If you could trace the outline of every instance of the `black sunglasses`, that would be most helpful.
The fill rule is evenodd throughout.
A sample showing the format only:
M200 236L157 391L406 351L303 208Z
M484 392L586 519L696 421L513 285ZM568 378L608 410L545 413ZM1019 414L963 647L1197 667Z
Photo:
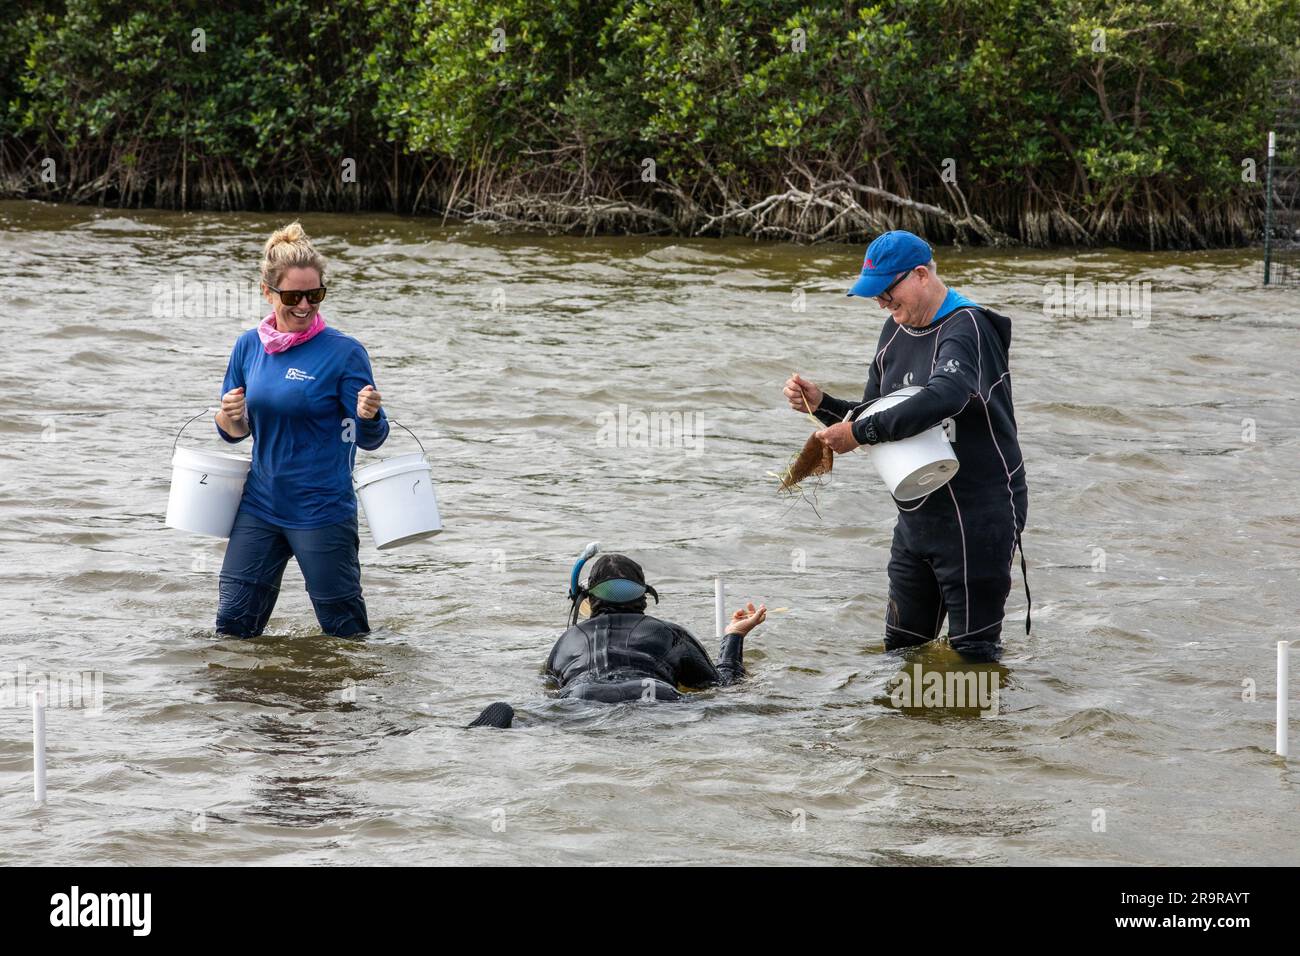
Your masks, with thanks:
M283 304L290 307L297 306L304 296L311 305L318 305L326 297L326 287L321 287L310 290L281 290L268 284L267 288L279 295Z
M874 298L876 298L888 306L892 301L891 291L895 288L909 276L915 269L914 268L906 271L898 277L878 295Z

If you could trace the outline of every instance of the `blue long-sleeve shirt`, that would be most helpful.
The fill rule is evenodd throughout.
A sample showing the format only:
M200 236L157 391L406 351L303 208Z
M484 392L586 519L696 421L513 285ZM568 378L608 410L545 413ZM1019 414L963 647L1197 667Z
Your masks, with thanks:
M379 447L388 437L389 425L383 410L372 420L357 418L357 392L374 382L368 353L358 341L329 326L308 341L277 354L266 353L255 327L243 333L234 344L221 394L239 387L245 388L246 416L253 439L252 465L242 497L241 510L278 526L306 530L340 523L356 516L356 498L350 481L356 445L369 451ZM242 441L218 427L218 431L227 442Z

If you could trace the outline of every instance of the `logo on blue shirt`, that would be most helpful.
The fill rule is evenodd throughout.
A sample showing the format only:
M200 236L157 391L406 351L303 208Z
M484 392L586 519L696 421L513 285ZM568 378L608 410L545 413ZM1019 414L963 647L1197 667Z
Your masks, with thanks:
M298 381L315 380L315 376L309 375L299 369L291 367L286 371L285 378L289 380Z

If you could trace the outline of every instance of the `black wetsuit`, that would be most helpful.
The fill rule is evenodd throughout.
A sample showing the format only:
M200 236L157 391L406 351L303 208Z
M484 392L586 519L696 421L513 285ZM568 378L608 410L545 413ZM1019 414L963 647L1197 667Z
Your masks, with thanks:
M680 700L678 686L697 688L734 683L743 676L743 634L724 634L719 661L716 667L701 644L683 627L640 613L602 613L567 629L557 640L544 669L560 685L560 696L605 702Z
M917 501L896 502L899 512L888 568L890 591L884 636L887 649L919 644L938 638L946 613L953 647L974 660L996 660L1015 553L1027 516L1027 490L1023 458L1018 444L1009 368L1011 320L980 306L964 305L943 313L927 328L915 329L886 320L863 394L864 403L909 385L922 385L924 390L893 407L871 416L880 441L906 439L950 418L948 426L960 468L947 485ZM816 415L825 424L834 424L859 405L825 395ZM854 427L855 436L862 442L866 415Z

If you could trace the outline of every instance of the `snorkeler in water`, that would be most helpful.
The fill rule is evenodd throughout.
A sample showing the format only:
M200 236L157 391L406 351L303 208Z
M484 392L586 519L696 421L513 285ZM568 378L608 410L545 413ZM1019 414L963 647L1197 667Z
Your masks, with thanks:
M559 697L605 703L678 701L683 697L677 688L701 688L731 684L744 676L743 647L745 635L765 620L767 608L751 604L734 612L723 639L716 666L698 640L681 626L646 614L647 594L660 601L654 587L647 585L640 564L621 554L603 554L593 562L585 585L578 584L582 567L599 549L593 544L584 551L572 569L569 594L571 609L568 627L555 643L544 669L548 678L555 683ZM510 727L515 712L507 703L494 703L469 726ZM591 611L586 620L578 621L584 601Z

